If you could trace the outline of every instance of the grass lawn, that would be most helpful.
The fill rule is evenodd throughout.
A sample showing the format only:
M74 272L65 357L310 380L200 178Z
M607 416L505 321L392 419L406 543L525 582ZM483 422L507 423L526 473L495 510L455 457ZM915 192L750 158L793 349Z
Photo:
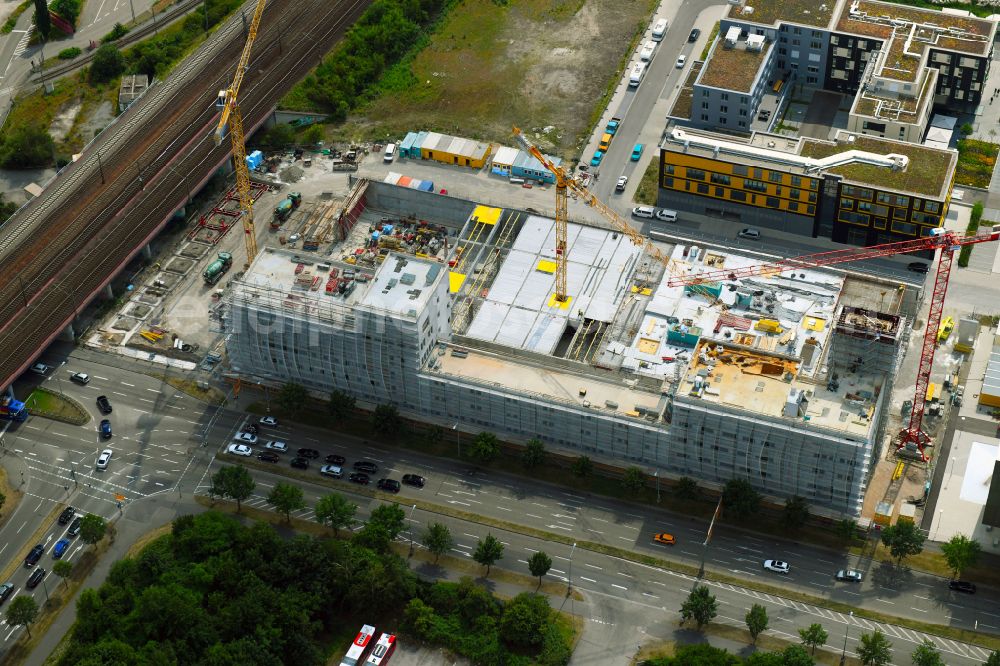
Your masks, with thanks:
M89 414L74 400L70 399L44 388L35 388L25 401L29 413L51 418L76 425L83 425L90 420Z
M659 149L655 146L650 147L655 151L654 158L651 160L643 174L635 193L635 201L640 204L652 206L656 206L658 190L658 175L660 155Z
M993 143L972 139L963 139L958 142L959 154L955 179L956 185L962 185L988 189L996 163L1000 145Z

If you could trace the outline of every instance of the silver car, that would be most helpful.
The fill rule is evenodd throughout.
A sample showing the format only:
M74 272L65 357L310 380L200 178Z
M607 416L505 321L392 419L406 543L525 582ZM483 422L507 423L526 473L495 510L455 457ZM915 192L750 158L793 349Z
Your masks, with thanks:
M863 579L863 574L859 571L851 569L847 569L845 570L839 570L836 575L836 579L839 581L852 582L861 582Z
M235 435L234 438L235 441L248 444L257 444L257 436L252 433L242 432Z
M786 562L778 560L763 560L763 569L777 573L788 574L790 569L789 564Z
M113 453L112 449L104 449L99 456L95 467L99 470L106 470L112 457Z

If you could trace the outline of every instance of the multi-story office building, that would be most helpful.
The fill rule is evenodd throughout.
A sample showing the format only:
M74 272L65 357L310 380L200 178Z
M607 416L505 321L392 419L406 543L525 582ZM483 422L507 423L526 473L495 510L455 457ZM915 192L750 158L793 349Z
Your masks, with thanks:
M373 257L370 230L384 218L430 217L429 228L447 225L449 242L439 254L425 259L397 252L382 255L381 263L315 262L288 251L266 250L231 288L228 349L233 371L248 380L267 383L300 382L321 397L336 388L353 394L364 404L393 403L410 416L470 432L488 430L514 442L539 436L549 447L672 477L686 475L717 488L732 478L745 478L774 502L802 495L821 513L858 516L873 461L880 449L905 317L878 313L880 283L817 270L797 269L794 276L770 275L739 283L717 282L693 288L669 284L676 274L747 266L755 261L725 252L678 245L672 251L669 271L613 229L569 224L567 301L555 300L554 221L531 213L495 209L381 183L368 183L362 200L368 207L340 256ZM824 180L788 164L783 187L800 189L802 206L821 205ZM347 289L322 287L346 275ZM758 180L772 189L775 182L766 174ZM820 197L809 204L808 191Z

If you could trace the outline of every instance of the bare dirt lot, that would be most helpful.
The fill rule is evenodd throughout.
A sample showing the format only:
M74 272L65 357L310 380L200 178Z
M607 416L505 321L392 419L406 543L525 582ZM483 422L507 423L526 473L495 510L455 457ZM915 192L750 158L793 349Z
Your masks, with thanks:
M593 122L593 112L611 83L618 80L624 58L651 14L654 4L648 0L625 3L609 0L518 0L506 7L489 0L468 0L458 3L430 39L430 44L409 63L409 76L392 78L400 83L365 106L343 129L346 136L399 137L411 130L433 130L488 141L512 144L511 127L515 125L543 134L538 143L567 159L575 154Z

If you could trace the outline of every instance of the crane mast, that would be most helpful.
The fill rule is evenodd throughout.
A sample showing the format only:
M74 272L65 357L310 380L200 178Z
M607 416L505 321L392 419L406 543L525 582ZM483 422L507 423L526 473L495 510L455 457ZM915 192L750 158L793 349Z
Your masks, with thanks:
M232 82L228 89L220 92L217 104L221 109L220 119L214 134L215 145L220 145L225 137L227 125L230 130L234 166L247 254L247 266L253 261L257 253L257 244L253 216L253 203L249 169L246 159L245 138L241 114L238 103L238 94L248 67L251 49L257 35L266 0L258 0L253 17L248 28L246 41Z

